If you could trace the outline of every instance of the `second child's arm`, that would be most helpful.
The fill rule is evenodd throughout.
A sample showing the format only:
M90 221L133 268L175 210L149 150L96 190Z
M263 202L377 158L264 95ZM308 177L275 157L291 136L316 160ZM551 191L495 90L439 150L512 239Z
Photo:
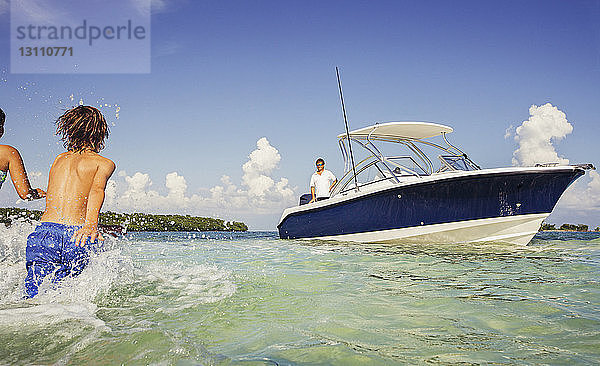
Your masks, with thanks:
M23 199L36 199L45 197L45 192L40 189L32 189L26 172L22 158L17 149L10 147L9 154L9 170L12 182L19 197Z
M104 240L103 236L98 231L98 223L100 210L104 201L105 193L104 191L108 180L114 171L115 169L115 165L112 161L108 160L104 162L97 169L88 198L87 205L85 223L83 227L74 233L72 241L74 241L76 245L80 245L84 244L87 237L90 237L90 242L94 242L97 239Z

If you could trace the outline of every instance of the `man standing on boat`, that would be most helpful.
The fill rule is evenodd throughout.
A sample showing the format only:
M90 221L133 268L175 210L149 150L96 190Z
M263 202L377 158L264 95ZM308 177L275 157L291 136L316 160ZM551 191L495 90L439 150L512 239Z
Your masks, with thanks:
M333 173L328 170L324 169L325 163L321 157L316 160L316 165L317 171L311 176L310 185L312 197L311 201L309 203L326 199L330 197L330 192L333 187L337 182L337 180Z

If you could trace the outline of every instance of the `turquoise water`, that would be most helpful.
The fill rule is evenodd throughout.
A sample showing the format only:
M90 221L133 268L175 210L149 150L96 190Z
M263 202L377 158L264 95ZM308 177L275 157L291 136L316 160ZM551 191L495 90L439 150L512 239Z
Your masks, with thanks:
M73 364L332 365L446 364L596 364L600 358L600 234L542 233L526 249L497 243L458 245L373 245L311 241L282 241L272 232L233 233L134 233L107 243L106 248L78 278L69 279L56 288L45 286L37 299L22 301L25 237L34 226L20 223L0 233L0 364Z

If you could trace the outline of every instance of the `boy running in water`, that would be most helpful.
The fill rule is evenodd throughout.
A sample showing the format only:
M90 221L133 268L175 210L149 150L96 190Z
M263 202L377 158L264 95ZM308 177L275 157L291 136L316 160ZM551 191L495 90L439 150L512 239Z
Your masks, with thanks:
M115 164L110 160L99 155L99 151L104 148L104 142L109 133L107 123L99 110L90 106L78 106L67 111L56 121L57 131L68 151L57 156L50 169L48 186L46 196L46 209L41 219L41 223L27 239L26 258L27 275L25 285L28 297L34 297L38 292L38 287L47 275L54 274L52 281L57 282L67 276L75 276L81 273L89 261L89 252L96 240L105 240L98 231L98 222L100 210L104 200L106 183L115 169Z

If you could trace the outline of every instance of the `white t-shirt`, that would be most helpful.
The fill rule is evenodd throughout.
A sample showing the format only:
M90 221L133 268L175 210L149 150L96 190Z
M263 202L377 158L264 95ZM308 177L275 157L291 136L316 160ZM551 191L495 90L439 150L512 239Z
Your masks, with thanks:
M318 198L326 197L330 197L329 189L331 185L336 179L333 173L325 169L320 175L316 172L311 176L310 187L315 187L315 196Z

